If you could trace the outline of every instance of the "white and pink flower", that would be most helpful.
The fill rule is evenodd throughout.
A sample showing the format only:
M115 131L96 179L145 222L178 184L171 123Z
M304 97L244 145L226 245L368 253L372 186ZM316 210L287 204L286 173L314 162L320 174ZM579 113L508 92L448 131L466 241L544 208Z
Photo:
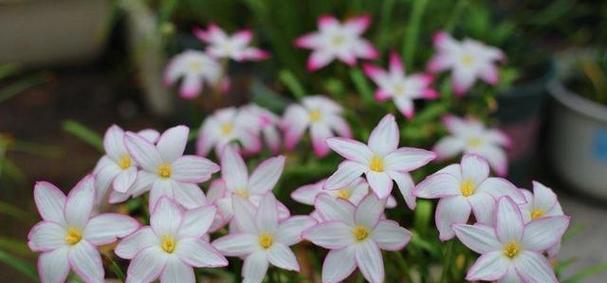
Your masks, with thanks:
M464 95L473 85L478 78L492 85L497 83L499 79L499 72L496 66L494 65L496 61L504 60L504 55L502 51L494 47L488 46L481 42L471 39L465 39L461 42L454 39L447 32L439 32L434 37L434 43L437 53L429 62L427 68L430 72L435 73L447 70L451 70L451 78L454 91L456 95Z
M47 182L37 182L34 191L34 198L39 212L43 220L32 228L28 236L28 245L33 251L42 253L38 260L38 271L42 283L64 283L71 269L86 283L105 283L102 259L96 247L113 243L119 238L127 236L138 229L139 223L131 217L112 213L93 215L93 209L95 205L95 194L94 179L90 174L80 181L66 197L60 189Z
M488 225L493 223L495 205L498 198L502 196L508 196L520 203L525 203L524 195L511 183L504 178L489 177L490 170L486 161L481 157L471 154L464 155L460 164L452 164L429 176L415 187L414 193L417 197L429 199L439 199L435 215L435 221L440 234L439 238L444 241L451 239L455 236L452 228L452 224L465 224L473 213L477 222Z
M324 96L317 95L304 97L301 104L292 104L286 110L283 117L281 125L285 135L285 145L288 150L291 150L298 144L306 130L309 128L313 147L317 156L322 157L328 154L329 150L326 139L336 135L347 138L352 136L351 131L349 126L342 116L343 108L334 101Z
M270 264L279 268L288 270L299 271L300 267L295 255L289 247L296 244L302 240L301 232L313 225L317 222L309 216L294 216L283 220L279 219L278 203L270 192L263 196L257 209L249 202L241 198L233 198L234 215L239 232L233 232L228 235L214 241L213 245L225 255L244 258L244 263L242 271L243 282L256 283L262 282Z
M438 93L430 87L433 77L426 74L419 74L405 75L405 69L402 63L401 57L393 51L390 56L390 65L388 71L383 70L371 64L364 64L364 72L372 79L379 88L375 91L375 99L378 101L384 101L391 98L394 102L399 110L405 117L410 118L414 117L414 99L434 99L438 97Z
M238 31L231 36L227 34L215 24L211 23L206 30L199 28L194 28L194 34L197 38L206 43L209 44L206 49L206 53L216 58L229 58L238 62L245 61L257 61L266 59L270 56L268 52L250 46L253 35L251 31L247 29Z
M279 129L280 117L266 109L255 104L248 104L248 105L241 107L239 111L240 119L244 119L252 130L259 136L263 137L266 144L274 154L279 152L281 148L281 139Z
M96 205L101 205L111 194L123 194L127 192L135 182L139 169L137 164L132 158L128 151L124 142L124 130L116 125L112 125L106 132L102 143L106 153L98 162L93 172L95 176L96 197L97 197ZM157 131L150 129L139 131L137 134L152 143L156 142L160 135ZM111 191L108 194L110 187Z
M322 269L322 282L329 283L335 283L340 282L349 276L358 267L367 281L374 283L380 283L384 281L384 265L381 250L398 251L405 247L411 238L411 233L394 221L384 219L383 214L386 200L381 200L374 194L368 194L356 207L349 202L339 199L334 199L325 194L318 196L316 209L324 221L303 232L303 238L312 242L317 245L330 250L324 261Z
M176 126L165 131L160 137L156 145L136 134L127 132L125 136L125 143L130 155L142 168L128 195L136 197L150 190L149 204L150 210L155 207L156 203L161 197L166 196L188 209L196 208L206 204L206 198L198 184L209 180L212 174L219 171L219 166L206 158L192 155L183 155L186 147L189 131L186 126Z
M187 99L193 99L201 93L206 82L215 87L221 85L223 69L221 65L214 59L203 52L192 50L186 50L172 58L166 69L164 77L164 81L166 85L171 85L175 83L182 77L180 92L181 97Z
M375 48L366 40L361 37L370 25L370 17L365 15L348 19L342 24L334 17L325 15L318 18L318 31L301 36L295 41L295 45L300 48L312 49L313 51L308 60L307 67L309 71L315 71L326 66L334 60L337 59L351 66L355 65L357 58L366 59L373 59L377 58L379 54Z
M256 127L250 128L251 121L247 121L246 116L239 115L239 109L232 107L228 107L216 111L210 116L205 119L200 128L197 140L197 155L207 156L213 147L217 156L219 157L227 145L237 143L242 146L243 153L248 154L259 152L263 146L260 138L255 129Z
M357 206L363 198L369 193L369 186L364 178L358 177L351 183L338 190L325 190L326 179L317 182L312 184L301 186L291 193L291 198L300 203L308 205L314 205L317 197L321 194L326 194L334 198L346 200ZM390 195L386 202L386 208L394 208L397 204L395 198Z
M521 282L545 283L558 282L551 265L542 252L558 243L569 226L570 219L566 216L554 216L542 218L524 224L521 212L515 202L508 197L501 197L497 204L494 227L481 224L470 225L464 224L455 224L453 228L459 240L470 249L482 255L467 272L466 281L496 281L500 283Z
M510 138L498 129L486 128L481 121L472 118L464 119L452 115L448 115L443 119L443 123L450 134L438 141L432 150L437 154L437 160L444 160L452 158L461 153L471 153L476 154L486 159L498 176L506 176L508 169L508 160L504 148L510 146L511 142Z
M329 190L338 190L349 184L358 177L364 174L373 192L380 198L385 198L390 195L395 181L409 208L413 209L416 205L413 193L414 183L409 172L422 167L435 158L435 153L421 149L405 147L398 148L400 138L398 126L393 115L387 114L374 129L369 137L368 145L355 140L343 138L331 138L326 141L329 147L347 160L342 162L336 172L331 175L326 182L325 187Z
M122 258L131 260L127 273L127 283L144 282L152 282L159 279L161 283L196 283L194 268L210 268L228 266L228 261L205 239L208 235L206 234L213 221L216 208L212 206L205 206L185 211L177 204L168 198L162 197L151 212L150 225L142 228L119 243L115 250L116 254Z

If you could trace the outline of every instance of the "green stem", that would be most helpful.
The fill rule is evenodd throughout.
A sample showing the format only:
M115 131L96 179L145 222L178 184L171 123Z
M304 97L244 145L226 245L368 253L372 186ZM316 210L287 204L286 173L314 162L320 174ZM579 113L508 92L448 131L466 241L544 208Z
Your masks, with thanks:
M405 39L402 52L405 57L405 61L408 66L414 66L414 59L420 28L421 21L426 7L429 0L413 0L413 5Z
M414 282L412 278L410 273L410 269L408 265L401 252L397 251L398 252L394 252L395 256L395 259L400 269L406 280L406 282L410 283Z
M440 283L446 283L450 282L449 280L450 268L453 263L454 265L453 254L454 244L454 240L452 240L446 243L446 245L444 259L442 274L441 276Z
M459 0L456 4L452 12L450 17L445 26L445 31L448 32L452 32L455 27L455 25L458 21L459 19L461 14L466 6L467 6L468 2L467 0Z

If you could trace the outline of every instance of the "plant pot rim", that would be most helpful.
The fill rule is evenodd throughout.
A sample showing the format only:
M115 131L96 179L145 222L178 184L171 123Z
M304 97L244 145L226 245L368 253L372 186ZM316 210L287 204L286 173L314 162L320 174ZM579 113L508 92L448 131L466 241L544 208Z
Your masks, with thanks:
M558 79L554 79L549 82L547 87L549 92L558 102L571 109L577 112L581 115L607 123L607 107L583 97L566 88L562 81Z

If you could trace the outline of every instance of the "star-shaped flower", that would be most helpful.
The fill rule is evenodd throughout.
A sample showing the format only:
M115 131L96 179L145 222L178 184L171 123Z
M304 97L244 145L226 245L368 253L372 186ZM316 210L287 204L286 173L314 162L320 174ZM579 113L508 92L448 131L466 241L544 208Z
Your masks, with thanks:
M210 116L205 119L200 128L197 140L197 155L207 156L211 149L215 148L215 154L219 157L227 145L238 142L243 148L243 153L255 153L261 151L262 145L259 135L256 133L255 128L250 128L250 123L245 116L239 115L239 109L232 107L228 107L216 111Z
M188 99L193 99L199 95L203 88L205 81L214 86L219 85L222 74L222 68L218 62L203 52L192 50L186 50L172 58L166 69L164 77L164 81L166 85L171 85L181 78L183 78L181 82L180 93L181 97Z
M257 61L266 59L270 56L268 52L250 46L253 34L250 30L240 30L231 36L227 34L215 24L210 23L206 31L197 27L194 31L194 35L200 40L210 45L206 47L206 52L210 55L217 58L229 58L236 61Z

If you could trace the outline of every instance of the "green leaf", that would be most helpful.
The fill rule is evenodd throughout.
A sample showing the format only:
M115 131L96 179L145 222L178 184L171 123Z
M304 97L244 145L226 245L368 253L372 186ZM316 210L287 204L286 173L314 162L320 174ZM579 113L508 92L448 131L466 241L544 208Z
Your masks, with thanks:
M15 254L21 256L28 256L32 255L32 252L24 241L20 240L2 237L0 237L0 250L4 250L13 254Z
M304 89L300 83L291 71L287 70L282 70L279 74L279 78L282 83L288 88L293 95L299 99L303 98L306 94L305 90Z
M23 92L34 86L38 85L47 81L47 76L43 74L39 74L27 77L26 77L15 82L1 89L0 90L0 103L9 99L14 96Z
M350 76L356 88L356 89L360 94L365 104L371 104L373 101L373 96L371 87L365 77L361 70L359 68L355 68L350 71Z
M97 149L98 151L103 152L104 150L102 144L102 139L100 135L91 129L80 123L76 121L72 120L65 120L63 123L63 130L75 136L91 146Z
M0 249L0 262L1 262L18 271L25 275L35 282L38 282L38 278L36 270L33 265L4 251Z
M583 282L583 280L601 273L607 272L607 263L604 263L600 264L588 267L578 272L571 277L563 281L560 282L564 283L574 283Z
M24 222L27 223L31 222L34 218L34 216L26 211L13 205L6 202L0 202L0 214L3 214Z

